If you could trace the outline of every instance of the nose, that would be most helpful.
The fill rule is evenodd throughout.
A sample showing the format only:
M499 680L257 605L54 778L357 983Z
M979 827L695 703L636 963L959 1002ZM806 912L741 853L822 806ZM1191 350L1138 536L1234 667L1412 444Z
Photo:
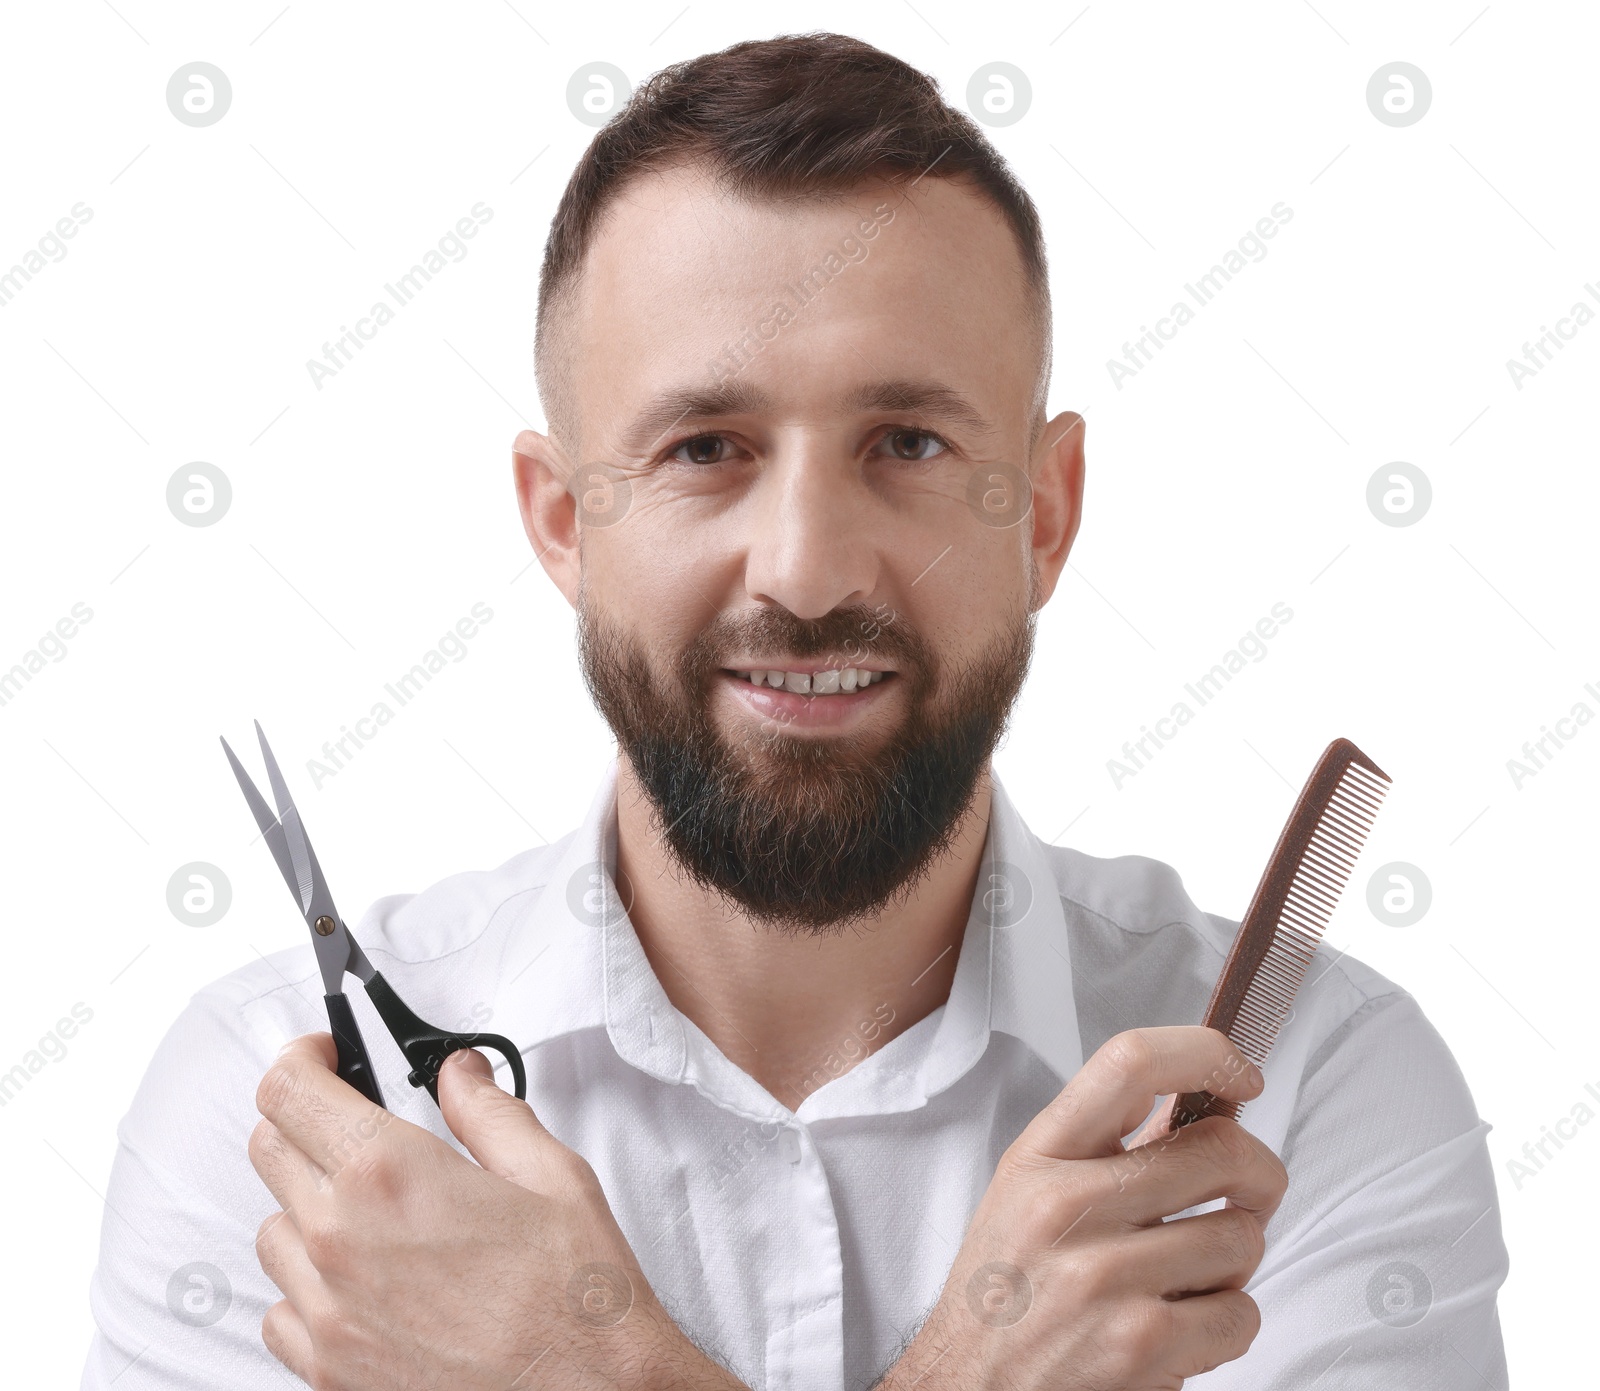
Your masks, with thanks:
M754 493L745 564L746 590L753 600L781 605L803 620L816 620L842 605L864 602L872 595L879 581L879 550L874 538L874 499L855 463L821 442L804 442L780 451L762 472Z

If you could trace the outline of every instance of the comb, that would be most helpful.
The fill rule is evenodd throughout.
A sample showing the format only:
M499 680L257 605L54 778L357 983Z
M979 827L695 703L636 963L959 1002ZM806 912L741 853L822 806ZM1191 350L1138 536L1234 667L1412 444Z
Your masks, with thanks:
M1252 1063L1263 1065L1285 1020L1392 779L1348 739L1339 738L1326 748L1299 796L1258 885L1210 999L1203 1024L1226 1034ZM1198 1091L1178 1095L1172 1121L1174 1129L1209 1115L1237 1119L1243 1104Z

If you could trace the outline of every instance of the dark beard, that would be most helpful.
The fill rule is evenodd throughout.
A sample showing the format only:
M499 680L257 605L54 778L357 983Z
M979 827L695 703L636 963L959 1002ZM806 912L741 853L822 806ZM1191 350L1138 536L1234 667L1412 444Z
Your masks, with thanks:
M651 801L656 827L676 860L696 883L770 928L822 936L868 921L890 904L905 902L939 857L949 850L1030 665L1036 620L1032 600L973 662L945 680L934 652L901 620L859 605L807 622L778 607L723 616L693 639L664 678L652 671L644 647L596 612L580 582L578 609L580 659L588 689ZM708 713L710 691L724 653L787 652L800 657L842 652L846 662L877 660L895 668L907 710L899 728L874 751L854 735L790 737L777 720L753 721L746 742L726 743Z

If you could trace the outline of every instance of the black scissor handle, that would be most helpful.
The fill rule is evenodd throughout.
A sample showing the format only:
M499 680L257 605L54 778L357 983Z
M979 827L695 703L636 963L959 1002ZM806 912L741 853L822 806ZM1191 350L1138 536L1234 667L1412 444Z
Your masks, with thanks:
M396 994L380 972L376 972L366 984L366 990L376 1009L412 1067L408 1079L414 1087L425 1086L437 1105L437 1077L446 1058L455 1051L481 1047L500 1052L512 1070L516 1098L526 1097L526 1074L520 1051L511 1040L496 1034L441 1030L418 1017Z
M325 997L331 1032L336 1044L337 1056L336 1075L377 1106L384 1107L385 1103L348 998L341 993Z
M451 1053L465 1049L487 1048L501 1053L510 1066L513 1076L515 1097L526 1099L526 1080L524 1066L519 1050L512 1041L501 1035L486 1033L447 1034L441 1031L433 1034L428 1047L415 1053L409 1047L405 1051L415 1068L407 1077L413 1086L425 1086L437 1104L437 1076L445 1060Z

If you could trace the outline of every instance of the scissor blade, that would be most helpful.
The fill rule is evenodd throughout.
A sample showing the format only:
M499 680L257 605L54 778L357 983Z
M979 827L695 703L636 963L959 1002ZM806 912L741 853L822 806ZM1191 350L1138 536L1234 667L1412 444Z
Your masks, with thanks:
M305 833L296 808L260 724L256 721L255 726L279 814L277 819L283 827L286 846L293 868L303 912L310 911L316 879Z
M310 862L312 881L312 903L307 915L313 919L314 933L316 919L325 913L336 925L332 934L314 937L321 956L331 959L338 956L340 972L349 971L365 982L370 981L376 971L358 943L346 928L334 905L314 849L307 838L302 837Z
M341 922L340 930L348 949L347 969L365 983L370 982L376 973L376 969L371 963L357 941L344 929Z
M376 973L359 946L347 932L337 912L318 863L281 772L258 721L255 725L279 813L275 819L229 749L229 756L277 863L312 932L312 941L327 994L341 994L344 974L352 972L365 982ZM328 922L334 926L327 932L318 932L318 924Z
M260 830L265 833L278 819L267 806L264 800L232 750L225 737L221 737L220 742L253 814Z
M299 900L301 896L297 874L286 844L283 829L225 739L221 738L222 745L252 812L291 893Z

